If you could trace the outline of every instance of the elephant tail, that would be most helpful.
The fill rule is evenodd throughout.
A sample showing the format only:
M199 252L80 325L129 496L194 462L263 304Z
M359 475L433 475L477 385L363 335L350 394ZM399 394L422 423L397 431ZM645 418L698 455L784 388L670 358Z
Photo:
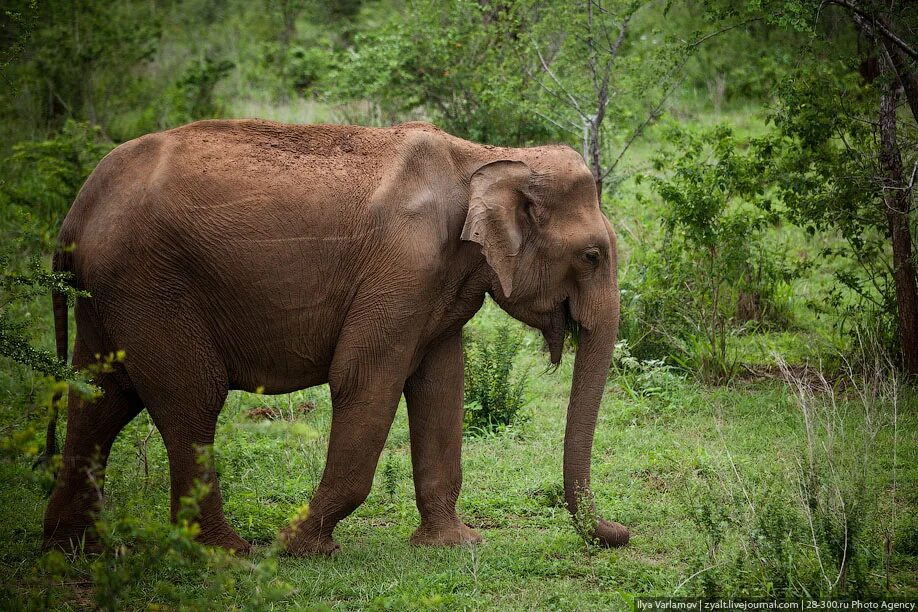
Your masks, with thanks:
M66 362L68 357L68 307L66 294L59 291L52 291L52 299L57 357L61 362ZM52 264L52 270L57 273L62 272L69 272L70 263L68 254L58 250L54 253Z
M52 301L56 348L56 354L59 361L66 364L68 357L68 304L66 294L60 291L52 290ZM57 433L57 425L59 408L62 397L62 390L57 390L53 395L46 432L45 448L43 454L39 459L39 463L49 466L54 455L58 454ZM68 253L59 250L54 253L52 264L52 270L57 273L70 271L70 258Z

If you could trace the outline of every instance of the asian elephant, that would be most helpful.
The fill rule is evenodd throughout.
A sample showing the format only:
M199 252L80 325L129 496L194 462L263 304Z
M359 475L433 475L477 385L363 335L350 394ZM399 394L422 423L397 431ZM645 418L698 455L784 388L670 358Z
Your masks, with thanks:
M198 122L124 143L103 159L82 188L62 225L54 269L72 273L72 283L91 295L76 300L73 366L86 367L112 351L125 350L125 359L95 375L104 395L87 402L71 391L61 469L44 518L44 545L65 547L80 539L92 546L91 522L100 491L86 483L89 465L104 465L118 432L145 407L163 437L169 460L173 519L196 478L211 485L199 508L200 541L245 553L250 547L225 520L216 472L197 460L198 448L213 444L218 415L230 389L280 394L328 382L333 404L327 463L307 514L280 534L290 554L334 553L333 528L365 500L401 395L407 400L414 483L421 524L410 539L414 544L447 545L480 541L480 536L458 518L455 507L460 490L463 411L462 328L489 295L511 316L543 332L553 364L560 361L566 332L573 325L580 330L564 442L563 470L566 505L574 513L582 503L591 511L590 458L598 411L616 338L619 313L615 234L600 210L594 180L580 155L567 146L504 148L470 143L422 122L376 128L238 120ZM617 523L597 519L594 537L609 547L626 544L629 532ZM61 294L53 295L58 353L67 359L67 301Z

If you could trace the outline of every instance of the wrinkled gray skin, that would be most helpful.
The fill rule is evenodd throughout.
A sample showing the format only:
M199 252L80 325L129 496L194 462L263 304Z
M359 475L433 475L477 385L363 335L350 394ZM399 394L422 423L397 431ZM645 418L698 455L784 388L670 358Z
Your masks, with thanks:
M592 439L618 326L615 235L599 208L593 178L579 155L568 147L496 148L463 141L423 123L384 129L342 126L291 126L258 121L204 121L125 143L105 158L87 181L62 226L59 243L76 247L56 254L55 267L73 272L76 285L92 294L76 303L75 367L84 367L116 349L127 351L123 364L96 378L105 396L89 404L70 393L62 470L44 518L44 545L68 547L83 537L91 549L96 540L88 528L99 497L85 480L90 462L104 463L118 432L145 407L161 433L169 456L173 517L196 478L212 487L200 505L201 541L245 553L250 549L226 521L215 471L196 462L196 448L213 443L218 414L230 389L283 393L329 382L334 405L327 464L307 514L281 533L288 551L300 555L335 552L332 528L365 500L401 394L407 399L416 498L422 522L411 539L416 544L449 545L481 540L454 511L461 484L460 456L463 414L462 328L490 294L507 313L544 333L553 363L560 361L566 327L575 322L580 328L564 445L564 485L568 508L593 510L589 482ZM625 527L598 519L594 538L608 546L627 543ZM57 296L56 325L66 351L66 307Z

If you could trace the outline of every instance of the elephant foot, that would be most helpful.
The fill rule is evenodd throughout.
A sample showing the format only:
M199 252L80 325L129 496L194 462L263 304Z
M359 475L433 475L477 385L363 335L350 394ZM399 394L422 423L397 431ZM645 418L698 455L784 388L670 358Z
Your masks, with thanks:
M477 544L483 541L482 536L457 519L456 521L445 524L436 524L430 525L423 523L410 538L411 545L422 546L456 546L464 544Z
M53 550L58 550L67 554L84 555L95 555L103 552L103 547L101 541L87 529L79 535L74 534L68 537L56 534L53 536L43 538L42 545L42 551L47 552Z
M57 549L69 554L99 554L103 548L98 536L90 520L82 517L78 522L65 522L53 519L45 519L42 543L42 551Z
M330 535L319 533L311 533L303 524L294 524L282 530L280 534L280 539L287 553L296 557L331 556L340 551L340 547Z
M251 545L237 534L228 523L224 523L209 529L202 528L196 538L199 543L209 546L219 547L231 552L239 556L248 556L251 552Z

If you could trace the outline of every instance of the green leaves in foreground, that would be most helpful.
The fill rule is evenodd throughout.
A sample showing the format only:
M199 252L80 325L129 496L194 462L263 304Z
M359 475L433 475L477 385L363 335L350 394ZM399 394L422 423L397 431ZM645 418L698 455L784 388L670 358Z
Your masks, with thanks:
M38 372L60 379L74 379L75 373L66 363L61 361L51 351L34 347L29 341L31 317L29 312L16 316L25 304L34 302L37 297L55 292L64 293L71 300L88 294L77 290L69 285L70 274L48 271L37 257L32 258L26 270L18 271L14 268L10 257L0 254L0 356L29 367Z
M465 429L473 435L497 432L519 419L519 412L525 403L524 391L527 380L526 373L515 372L514 360L521 348L522 334L512 331L509 325L503 324L486 338L475 337L468 340L465 347Z
M223 549L202 545L195 540L200 528L194 519L199 501L208 493L208 485L199 484L184 501L176 524L135 517L113 518L104 513L95 523L102 549L99 555L88 557L81 553L71 556L55 551L46 553L23 583L26 600L10 591L0 591L0 608L47 609L75 597L86 605L90 599L96 608L103 610L121 609L139 599L152 606L174 609L207 610L215 608L257 610L268 609L293 594L295 587L277 577L279 549L270 549L266 558L257 561L241 558Z

